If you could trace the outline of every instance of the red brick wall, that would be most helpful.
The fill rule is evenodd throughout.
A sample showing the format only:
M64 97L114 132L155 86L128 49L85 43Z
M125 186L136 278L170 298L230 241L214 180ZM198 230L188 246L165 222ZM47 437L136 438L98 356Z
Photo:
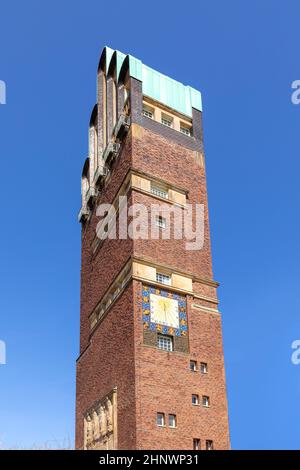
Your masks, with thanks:
M131 161L132 153L131 138L128 136L123 149L121 158L116 161L112 173L111 178L104 189L100 194L97 203L94 208L91 219L83 226L82 233L82 257L81 280L81 303L80 326L80 353L86 348L89 342L90 325L88 317L125 263L128 258L132 253L133 247L132 239L122 240L105 240L101 248L94 258L92 248L92 243L96 236L96 227L100 219L96 214L96 208L98 203L112 203L131 165Z
M189 202L205 204L205 242L202 251L186 251L184 241L106 240L94 258L90 252L98 220L94 212L91 219L83 229L82 242L81 305L81 356L77 364L76 448L81 448L83 444L83 415L87 409L117 386L118 390L118 449L192 449L192 438L201 438L203 448L206 439L214 441L215 448L224 449L229 448L229 437L221 329L221 320L218 314L191 308L192 302L216 309L216 303L188 297L189 354L168 353L143 345L143 330L141 306L141 283L132 281L91 336L88 317L131 255L147 257L158 263L172 265L180 270L192 272L201 278L212 279L212 272L205 171L196 162L194 152L145 128L143 139L133 138L129 132L124 148L115 165L109 183L98 199L102 202L112 202L130 167L135 168L189 190ZM157 428L156 421L156 412L177 415L177 429ZM210 396L211 404L209 409L191 406L191 393ZM189 370L190 359L208 363L208 374L204 376ZM216 299L215 287L195 282L193 291ZM129 202L158 203L149 196L133 191Z
M132 285L129 285L109 311L107 315L96 329L91 339L90 345L77 362L77 384L76 407L76 448L83 448L83 416L87 409L100 399L108 394L113 388L117 387L118 413L118 448L123 449L135 449L136 436L135 397L134 319L133 310L133 294Z
M212 275L210 244L208 212L207 205L206 185L205 170L196 163L194 152L164 138L145 129L143 140L137 139L133 139L133 166L149 174L163 179L170 184L177 185L189 191L187 202L191 204L199 203L204 204L205 216L205 243L203 249L199 251L185 251L185 240L172 240L172 246L170 249L170 241L166 241L148 240L149 241L137 240L134 243L134 247L135 255L149 256L155 260L172 265L175 264L178 269L189 270L202 276L211 279ZM134 196L134 202L139 202L148 206L152 203L156 203L160 202L151 197L135 193Z
M193 438L199 438L204 449L206 440L213 440L215 449L229 449L227 402L226 397L220 316L196 310L191 308L192 297L188 295L187 309L188 317L190 348L190 354L170 353L143 345L143 330L141 304L141 283L134 281L136 333L135 348L137 412L137 449L193 449ZM164 412L167 418L167 414L177 414L177 429L161 428L156 425L156 412ZM195 372L189 371L190 359L208 364L208 374L202 375L199 371ZM192 405L192 394L205 395L210 397L210 408Z

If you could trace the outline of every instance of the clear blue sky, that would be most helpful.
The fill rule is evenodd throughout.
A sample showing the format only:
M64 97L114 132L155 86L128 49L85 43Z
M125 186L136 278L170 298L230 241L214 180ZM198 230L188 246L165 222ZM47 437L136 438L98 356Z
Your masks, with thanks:
M250 2L235 1L147 2L51 1L0 2L0 79L7 83L7 106L0 106L1 204L0 259L0 337L7 345L7 366L0 366L0 440L3 446L30 446L74 436L75 360L78 354L79 318L80 227L76 219L80 204L80 174L87 151L87 128L91 110L96 98L96 72L99 55L104 45L132 54L148 65L201 91L203 95L205 143L215 278L221 282L219 293L222 314L232 445L234 449L271 448L300 448L299 426L300 414L300 368L291 364L291 341L300 338L299 242L300 107L291 104L291 82L300 78L299 55L299 28L300 6L298 1L254 0Z

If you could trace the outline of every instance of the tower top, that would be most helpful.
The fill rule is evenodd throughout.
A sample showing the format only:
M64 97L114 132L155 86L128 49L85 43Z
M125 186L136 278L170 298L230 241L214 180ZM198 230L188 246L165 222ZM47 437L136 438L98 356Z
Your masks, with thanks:
M142 63L142 61L130 55L127 55L117 50L114 50L108 47L104 47L99 62L99 68L101 68L108 74L112 62L116 61L116 67L117 81L122 80L122 74L126 64L129 71L129 75L142 82L142 87L143 95L153 99L187 116L192 117L192 107L202 112L202 100L200 91L185 85L153 69Z

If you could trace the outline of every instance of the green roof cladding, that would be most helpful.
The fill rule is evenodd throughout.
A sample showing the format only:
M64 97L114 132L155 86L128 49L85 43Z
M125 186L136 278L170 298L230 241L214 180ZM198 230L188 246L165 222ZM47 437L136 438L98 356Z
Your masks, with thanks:
M192 108L202 111L202 104L201 93L190 86L186 86L179 82L145 65L138 59L130 55L129 56L129 74L142 82L142 88L143 94L153 99L158 101L175 110L188 116L192 117ZM119 75L123 62L127 56L119 51L116 51L117 57L117 76L119 79ZM108 70L112 56L115 51L107 47L106 52L107 59L106 68Z
M117 56L116 60L117 64L117 78L119 78L119 74L123 63L126 57L126 54L124 54L118 51L116 51L116 56Z
M106 50L106 68L105 72L107 73L109 68L110 62L114 52L114 50L108 47L103 48Z

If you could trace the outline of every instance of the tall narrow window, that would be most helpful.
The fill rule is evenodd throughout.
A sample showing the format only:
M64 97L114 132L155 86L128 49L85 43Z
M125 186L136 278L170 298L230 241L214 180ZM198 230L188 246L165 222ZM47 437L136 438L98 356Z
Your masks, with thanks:
M211 406L210 405L210 398L207 396L202 396L202 406L207 407Z
M157 413L157 425L163 427L161 426L165 426L165 414L163 413Z
M201 443L200 439L196 438L194 439L193 440L193 450L200 450L201 448Z
M193 360L191 360L190 363L190 370L194 372L197 371L197 362Z
M192 405L199 405L199 395L195 394L192 394Z
M126 115L130 115L130 93L128 88L126 87L128 86L124 86L124 101L123 110L125 114Z
M113 79L113 84L112 88L113 92L113 129L116 124L117 118L117 92L115 79Z
M94 128L94 156L95 164L94 169L95 171L98 167L98 128L97 119Z
M102 114L103 136L103 146L102 150L106 148L107 142L107 94L107 84L106 77L103 72L102 77L103 99Z
M169 417L169 427L172 428L176 428L176 415L172 414L170 414Z
M213 450L214 448L213 441L211 440L206 440L206 450Z
M200 365L200 370L201 374L207 374L207 363L201 362Z

